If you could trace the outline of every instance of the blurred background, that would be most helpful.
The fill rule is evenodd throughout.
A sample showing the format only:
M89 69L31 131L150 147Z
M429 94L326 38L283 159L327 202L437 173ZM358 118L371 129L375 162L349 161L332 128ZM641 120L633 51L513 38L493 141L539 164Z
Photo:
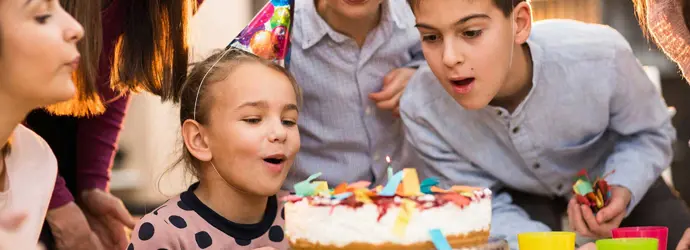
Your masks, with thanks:
M125 121L118 151L112 171L111 191L122 199L133 214L141 215L151 211L169 198L183 191L193 180L185 176L181 167L171 169L171 165L180 149L178 110L170 104L161 104L159 98L144 93L134 97ZM618 30L629 41L641 63L645 66L651 79L660 89L668 105L677 109L673 122L678 131L678 142L676 146L676 156L672 165L673 171L666 171L665 176L667 182L679 190L690 190L690 180L674 181L672 176L690 176L690 169L685 168L690 164L689 150L690 130L688 124L690 120L690 100L684 97L690 96L690 86L682 79L676 66L647 41L637 23L631 0L532 0L534 21L556 18L574 19L586 22L608 25ZM222 49L235 37L267 0L206 0L193 19L192 26L193 60L199 60L215 49ZM680 192L685 201L690 201L690 192Z

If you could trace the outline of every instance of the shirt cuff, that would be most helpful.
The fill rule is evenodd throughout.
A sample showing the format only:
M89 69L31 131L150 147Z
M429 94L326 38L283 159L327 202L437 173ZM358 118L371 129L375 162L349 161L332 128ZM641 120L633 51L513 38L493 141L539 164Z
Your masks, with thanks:
M81 180L77 183L78 185L77 190L80 192L85 190L94 189L99 189L105 191L109 190L108 189L109 183L109 178L102 175L80 175Z
M626 217L628 216L643 197L656 179L656 177L652 176L645 172L641 173L631 174L627 174L623 172L617 172L608 177L607 183L611 186L620 186L628 189L631 193L631 199L629 204L626 210Z
M66 186L64 179L58 175L56 179L55 185L48 208L50 210L61 207L69 203L74 201L74 197Z

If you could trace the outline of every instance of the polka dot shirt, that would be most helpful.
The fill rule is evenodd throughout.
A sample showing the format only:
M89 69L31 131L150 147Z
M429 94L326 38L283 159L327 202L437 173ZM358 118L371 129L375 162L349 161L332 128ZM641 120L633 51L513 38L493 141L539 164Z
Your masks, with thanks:
M275 196L270 197L263 219L258 224L238 224L226 219L212 210L200 201L193 192L199 183L193 185L185 192L167 202L152 212L143 217L135 228L131 236L131 242L127 249L132 250L166 249L170 250L177 249L224 249L253 249L263 247L271 247L277 249L288 249L288 244L283 231L284 220L283 203Z

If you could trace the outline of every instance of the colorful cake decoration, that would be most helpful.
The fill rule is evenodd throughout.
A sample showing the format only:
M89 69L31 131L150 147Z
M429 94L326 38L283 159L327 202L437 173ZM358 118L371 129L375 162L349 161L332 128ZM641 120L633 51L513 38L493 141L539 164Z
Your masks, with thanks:
M595 179L594 183L592 183L586 171L587 170L581 170L577 175L575 182L573 185L573 191L578 202L580 204L589 206L595 214L609 203L611 195L610 189L605 178L616 171L615 170L601 177Z
M452 248L440 229L433 229L429 231L430 235L433 243L437 250L451 250Z
M316 188L316 184L311 183L312 181L322 175L322 173L320 172L310 176L305 180L294 185L294 188L296 195L305 197L313 195Z
M393 233L400 237L404 237L410 219L414 216L413 212L429 208L441 206L448 203L453 203L461 207L469 206L472 202L491 195L491 190L465 186L453 186L448 190L438 187L440 182L438 178L427 178L420 183L416 169L406 168L392 175L385 186L378 186L374 188L370 188L371 183L367 181L361 181L349 184L343 182L331 189L326 181L315 181L322 173L318 173L310 176L305 180L294 185L295 195L286 197L283 201L296 202L306 199L313 205L322 206L331 206L331 214L337 206L349 206L355 209L365 204L376 204L379 208L379 220L385 215L388 208L394 204L400 206L394 224ZM443 245L439 237L438 244ZM434 231L432 235L441 233Z
M228 46L229 47L237 48L254 54L265 59L272 60L283 67L287 67L289 63L290 45L290 37L294 13L294 0L270 0L262 9Z

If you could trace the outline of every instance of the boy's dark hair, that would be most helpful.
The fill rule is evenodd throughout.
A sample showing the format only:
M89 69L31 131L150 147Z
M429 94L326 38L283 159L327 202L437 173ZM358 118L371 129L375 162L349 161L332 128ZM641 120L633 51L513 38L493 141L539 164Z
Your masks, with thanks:
M516 6L520 3L528 0L492 0L495 6L501 10L504 14L506 17L510 15L515 7ZM407 0L407 1L410 6L417 5L424 0Z

